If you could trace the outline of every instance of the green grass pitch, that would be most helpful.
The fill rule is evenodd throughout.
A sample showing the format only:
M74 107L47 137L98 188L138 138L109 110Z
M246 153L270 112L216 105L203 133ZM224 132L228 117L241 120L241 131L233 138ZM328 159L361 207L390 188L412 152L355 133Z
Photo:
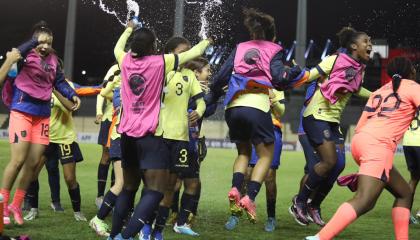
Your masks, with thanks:
M266 216L265 199L265 191L263 187L257 199L257 208L259 220L256 224L251 224L243 217L238 228L230 232L225 230L223 226L228 216L228 210L227 193L230 187L233 161L236 154L236 150L209 149L208 155L202 166L201 174L202 182L202 196L199 208L199 215L197 223L193 229L202 234L195 239L210 239L231 240L236 239L251 240L282 240L302 239L306 236L315 234L319 228L313 224L307 227L303 227L295 223L287 210L294 195L297 191L299 181L303 173L304 158L302 152L284 152L281 158L281 166L278 172L278 180L277 214L278 228L272 233L266 233L263 229ZM40 175L41 188L40 193L40 217L34 221L26 223L22 226L7 226L4 232L9 235L27 234L35 240L47 240L51 239L70 240L80 239L87 240L101 239L88 227L88 223L74 221L70 202L64 181L61 178L61 199L65 212L60 214L52 212L49 206L50 197L45 168ZM336 239L380 239L387 240L394 239L391 212L393 198L388 192L384 192L377 203L375 209L355 222ZM96 179L98 163L101 149L98 145L90 144L80 144L85 160L77 166L77 178L81 186L82 200L82 210L90 220L96 213L94 202L97 191ZM352 193L346 188L341 188L336 185L322 205L323 215L326 220L330 218L340 204L351 197ZM9 159L9 144L5 141L0 141L0 164L1 174ZM403 156L397 156L394 163L407 179L409 177ZM190 237L175 234L168 227L165 231L165 239L171 240L180 239L194 239ZM343 174L354 172L357 168L350 155L348 154L346 168ZM420 239L420 225L410 227L410 239ZM420 209L420 196L414 203L414 210ZM110 217L106 220L110 222Z

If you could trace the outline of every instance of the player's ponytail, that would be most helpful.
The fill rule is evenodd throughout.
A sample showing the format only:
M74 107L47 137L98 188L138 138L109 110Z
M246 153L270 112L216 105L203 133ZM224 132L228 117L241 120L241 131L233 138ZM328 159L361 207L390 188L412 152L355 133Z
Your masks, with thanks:
M39 34L44 33L49 34L47 35L53 36L53 32L52 31L49 27L47 23L47 22L42 20L42 21L39 22L35 24L32 28L32 35L33 37L37 37Z
M248 9L246 8L242 11L245 17L244 24L250 33L252 40L264 40L271 41L275 38L276 34L276 28L274 19L272 16L252 8Z
M412 63L408 58L404 57L396 57L388 64L387 71L388 75L393 78L392 79L393 92L396 93L398 90L402 79L408 79L412 76L414 69L414 67Z

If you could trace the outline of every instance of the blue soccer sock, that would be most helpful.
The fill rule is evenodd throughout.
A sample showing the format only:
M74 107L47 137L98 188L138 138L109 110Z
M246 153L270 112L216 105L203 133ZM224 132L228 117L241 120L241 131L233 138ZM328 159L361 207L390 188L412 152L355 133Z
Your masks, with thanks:
M29 188L28 188L26 193L25 198L28 199L30 207L33 208L38 208L38 199L39 187L39 183L38 179L36 180L31 182Z
M297 197L297 200L301 202L307 203L309 197L313 191L317 189L320 185L326 178L318 175L314 170L315 169L310 169L309 175L307 180L302 189L299 193Z
M250 181L247 186L247 194L252 201L255 201L255 199L260 190L261 186L261 183L254 181Z
M156 191L146 189L144 193L143 197L137 205L132 216L126 226L126 227L122 233L122 238L128 238L133 237L139 232L146 222L151 217L153 213L159 206L160 201L163 199L163 193Z
M177 225L179 226L183 225L187 222L189 214L192 213L195 203L195 195L192 195L184 192L181 199L181 208L180 212L178 216Z
M170 208L168 207L163 206L159 206L158 211L156 218L155 226L154 231L161 232L162 232L166 224L167 219L169 216Z
M128 215L132 207L134 200L136 191L128 191L130 190L123 189L122 191L117 198L115 205L115 208L112 219L112 227L110 235L111 238L113 238L121 232L124 222L124 221Z
M114 206L118 196L113 193L114 192L108 191L105 195L103 201L103 202L97 214L97 217L102 220L104 220L112 210Z
M77 187L73 189L68 189L69 194L71 199L72 207L74 212L80 212L81 201L80 188L78 183L77 186Z

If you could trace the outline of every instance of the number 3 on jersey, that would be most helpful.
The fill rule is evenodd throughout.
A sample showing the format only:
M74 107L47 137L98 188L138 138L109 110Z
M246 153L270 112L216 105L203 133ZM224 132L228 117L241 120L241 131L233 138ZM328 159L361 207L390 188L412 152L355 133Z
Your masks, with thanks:
M178 82L177 84L176 82L176 88L177 86L176 93L178 96L179 96L183 94L183 84Z

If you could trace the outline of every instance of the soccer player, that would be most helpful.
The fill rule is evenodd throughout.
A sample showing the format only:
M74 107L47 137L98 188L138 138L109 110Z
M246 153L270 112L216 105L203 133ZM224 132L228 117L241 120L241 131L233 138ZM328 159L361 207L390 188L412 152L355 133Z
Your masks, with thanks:
M282 89L291 82L290 79L295 80L294 71L286 71L281 59L283 55L282 49L278 44L274 43L276 39L276 31L275 22L272 16L253 9L245 9L244 13L245 17L244 23L249 31L252 40L238 44L214 78L210 93L206 99L206 103L212 104L216 102L219 97L224 94L223 87L229 84L228 91L225 98L226 109L225 114L225 119L229 129L230 140L236 143L238 154L233 167L232 187L228 194L231 211L238 214L244 209L250 221L256 222L256 206L254 202L269 169L272 161L274 150L274 139L273 125L270 112L269 89L274 88ZM239 191L242 187L252 150L254 144L259 159L253 170L250 180L247 184L247 193L242 198ZM303 83L306 78L302 78ZM299 67L299 76L301 72Z
M90 220L89 226L100 236L109 236L108 229L109 229L108 225L104 221L115 205L116 200L122 189L123 185L123 179L121 163L121 144L120 146L121 137L117 130L117 125L119 124L121 107L120 91L121 79L120 75L121 71L117 63L109 69L106 79L107 83L106 87L102 89L100 94L104 97L112 101L114 110L113 111L113 118L110 130L110 143L109 154L110 160L113 164L113 170L115 174L115 182L105 195L103 201L95 217Z
M399 240L408 239L410 210L412 203L412 193L409 185L393 165L393 159L397 144L401 139L415 116L416 112L420 107L420 85L415 82L416 76L416 71L411 61L403 57L397 57L390 62L387 68L388 75L392 77L392 81L383 86L372 94L367 103L356 127L351 146L353 157L359 166L357 192L352 199L342 204L328 223L316 236L307 237L308 240L331 240L359 217L373 209L377 200L385 188L395 197L392 212L392 217L395 233L395 239Z
M59 92L54 91L51 101L51 113L49 135L50 142L41 159L38 164L37 174L28 189L27 195L31 209L25 217L24 220L34 220L39 215L38 204L39 185L38 176L45 162L47 168L52 200L51 207L57 212L57 207L61 207L59 195L60 195L59 177L58 162L60 161L63 168L64 177L68 190L74 213L74 217L76 221L87 221L85 216L81 211L81 200L80 187L76 175L76 164L84 160L81 151L77 142L77 136L72 115L72 110L73 104L62 96ZM100 88L95 88L87 87L83 88L69 81L69 85L73 88L77 87L76 92L79 96L95 95L99 92Z
M420 132L419 128L420 126L419 111L416 111L415 117L410 125L408 130L405 132L403 140L403 148L406 161L408 169L410 173L410 177L409 184L412 191L412 195L413 201L415 194L416 190L420 177ZM415 218L412 214L410 217L410 223L418 223L416 217L420 218L420 211L418 211Z
M104 196L109 169L110 164L109 153L109 147L107 144L109 137L110 128L112 120L113 108L112 100L104 98L100 93L97 97L96 110L96 116L95 123L100 125L100 129L98 139L98 144L102 146L102 152L101 159L98 166L97 179L97 197L95 203L98 209L99 209L102 203ZM105 83L113 73L110 68L107 73L104 79ZM111 187L113 181L112 176L111 177Z
M9 212L13 213L15 221L21 226L23 222L21 207L26 191L33 177L34 170L44 151L49 143L49 120L51 111L50 106L51 95L54 88L65 97L75 103L72 109L78 109L80 101L75 92L64 79L64 75L59 67L58 59L51 47L53 39L52 31L48 27L44 21L34 26L32 39L22 45L18 48L21 56L27 60L19 62L19 71L10 92L5 92L10 98L3 98L3 102L10 107L9 137L11 150L11 159L3 173L3 179L0 192L4 197L4 223L10 224ZM10 191L20 171L22 171L22 177L15 192L12 204L8 205L10 195Z
M163 102L163 106L160 111L158 127L156 131L156 136L162 136L170 152L170 178L162 201L160 204L153 232L154 238L159 240L164 238L162 232L167 220L172 203L177 179L180 178L185 181L185 190L181 202L181 211L178 217L178 221L173 228L175 232L195 236L197 235L186 222L189 214L194 203L194 198L198 191L199 179L199 168L198 159L191 159L192 153L189 147L189 137L188 130L189 122L195 124L205 111L205 103L203 99L203 93L194 72L187 68L177 66L166 76ZM180 54L190 49L191 45L187 39L180 37L173 37L167 43L165 47L165 54ZM141 239L149 239L151 225L146 225L140 234ZM188 114L188 104L190 98L194 99L197 105L197 109L192 111Z
M337 153L336 144L343 140L339 125L342 112L353 94L357 95L363 98L369 97L370 92L361 86L366 62L370 59L370 53L372 49L370 38L365 32L358 32L351 28L345 27L338 34L340 45L348 51L345 53L341 53L328 57L310 71L309 81L317 79L322 76L326 77L324 81L317 90L303 113L303 127L311 145L319 155L320 162L314 165L314 167L309 169L308 177L301 191L292 200L292 206L290 210L296 221L302 225L307 225L309 222L307 215L308 209L307 203L310 196L315 189L328 193L331 189L334 183L330 184L328 178L332 171L335 167L340 156L344 156L344 149Z
M280 117L284 114L285 110L284 99L284 92L270 90L270 101L271 105L272 119L274 127L275 141L274 153L271 165L266 177L264 181L266 188L266 196L267 216L267 220L265 224L265 231L269 232L273 232L275 229L277 224L275 211L276 207L277 190L276 177L276 172L280 164L280 159L282 148L282 133L281 128ZM228 230L232 230L236 227L239 222L239 216L232 214L229 218L224 227ZM249 163L246 179L248 180L250 175L258 160L258 157L253 147L252 153L252 157Z
M161 95L166 75L175 69L177 64L180 65L201 55L209 44L210 40L204 40L190 50L180 54L154 55L156 51L156 35L148 28L139 28L133 32L135 25L131 20L118 41L114 50L115 56L121 69L121 92L122 114L118 130L121 134L121 147L124 182L123 189L117 199L113 216L112 227L109 239L130 239L135 236L158 209L166 189L169 177L169 166L170 152L162 137L155 135L159 121L161 106ZM132 216L128 222L125 229L121 232L123 225L123 221L127 216L142 178L144 179L145 187L140 201L135 208ZM131 52L127 53L123 49L132 32ZM181 157L186 153L180 149ZM181 91L182 87L178 85L179 90L175 94Z

